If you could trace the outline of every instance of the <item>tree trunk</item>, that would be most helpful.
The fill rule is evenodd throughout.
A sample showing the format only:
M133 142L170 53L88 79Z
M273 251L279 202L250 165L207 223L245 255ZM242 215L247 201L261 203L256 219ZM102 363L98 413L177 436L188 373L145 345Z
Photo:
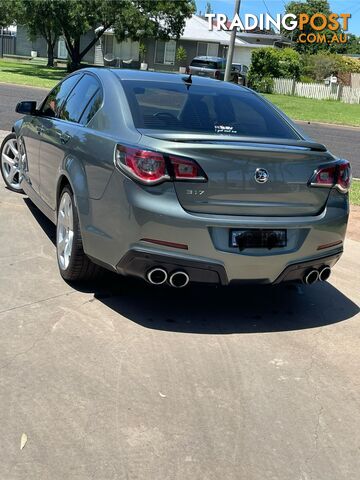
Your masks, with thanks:
M48 58L47 65L49 67L53 67L54 65L54 42L53 44L51 40L47 42L47 54Z
M104 26L104 28L99 32L80 53L80 38L75 39L73 43L71 43L70 36L67 32L63 31L64 37L66 42L66 46L71 59L71 61L68 67L68 71L74 71L80 68L81 61L85 55L86 55L108 28L112 25L110 24Z
M75 39L73 44L72 47L72 51L68 53L70 53L71 61L68 67L69 71L71 72L79 69L81 65L81 60L82 58L80 52L80 38L76 38L78 39Z

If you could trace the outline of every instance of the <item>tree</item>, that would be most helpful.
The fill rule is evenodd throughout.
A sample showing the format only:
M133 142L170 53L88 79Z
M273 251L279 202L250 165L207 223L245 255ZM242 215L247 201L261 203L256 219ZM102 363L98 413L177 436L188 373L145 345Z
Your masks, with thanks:
M307 35L311 33L318 34L318 33L325 34L327 39L330 40L335 33L342 33L341 27L336 31L332 31L326 28L320 32L313 29L309 23L304 25L303 30L301 30L297 27L290 33L291 37L294 42L294 48L301 53L315 53L321 50L331 50L336 49L337 44L319 43L315 42L313 43L305 42L306 43L297 42L301 33ZM331 12L328 0L306 0L306 2L292 1L286 5L286 13L291 13L297 16L303 13L308 15L310 17L315 14L321 13L327 17L331 14ZM314 24L320 25L322 20L316 19ZM289 32L285 30L281 33L286 33L289 37Z
M78 68L82 59L86 54L97 42L108 28L114 28L115 36L119 42L127 38L138 40L148 37L154 37L166 40L172 37L178 38L183 30L186 18L190 17L195 12L195 4L193 0L178 0L174 2L163 0L116 0L112 1L104 0L48 0L56 3L60 6L57 19L62 31L71 61L71 70ZM80 37L90 30L95 32L94 37L87 45L81 48Z
M21 7L20 1L16 0L0 0L0 27L6 27L15 23L18 14Z
M346 53L351 54L360 54L360 36L357 36L350 33L349 35L348 33L348 40L346 44L345 43L346 49Z
M40 0L22 0L22 11L20 18L21 23L25 24L28 29L31 38L35 38L39 36L43 37L47 43L47 51L48 59L47 66L51 67L54 66L54 51L55 45L61 32L61 26L58 21L59 10L60 5L58 1Z

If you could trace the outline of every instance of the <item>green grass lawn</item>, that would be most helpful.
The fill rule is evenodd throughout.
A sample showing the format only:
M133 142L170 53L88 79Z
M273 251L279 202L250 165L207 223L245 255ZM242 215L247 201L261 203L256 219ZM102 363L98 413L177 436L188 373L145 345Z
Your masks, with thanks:
M65 68L48 68L44 66L36 64L12 62L4 60L0 60L0 82L24 85L47 88L51 88L68 73Z
M354 205L360 205L360 180L353 180L352 185L350 191L350 203Z
M298 120L329 123L354 126L360 126L360 105L352 104L348 104L331 100L317 100L292 96L275 94L264 94L264 96L278 107L292 119Z

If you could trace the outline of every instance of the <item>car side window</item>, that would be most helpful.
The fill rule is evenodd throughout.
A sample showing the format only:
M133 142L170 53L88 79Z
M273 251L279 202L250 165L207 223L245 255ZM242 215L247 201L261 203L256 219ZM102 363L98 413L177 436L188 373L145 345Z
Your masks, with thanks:
M93 75L85 74L77 84L67 99L60 112L59 117L64 120L78 123L84 111L95 95L97 91L101 91L101 86L98 80Z
M103 97L102 92L103 91L99 88L93 96L86 107L81 116L79 122L83 125L85 125L89 123L92 118L99 109L102 103Z
M76 74L66 79L60 83L53 89L45 100L42 106L41 110L41 114L48 117L57 117L67 97L82 75Z

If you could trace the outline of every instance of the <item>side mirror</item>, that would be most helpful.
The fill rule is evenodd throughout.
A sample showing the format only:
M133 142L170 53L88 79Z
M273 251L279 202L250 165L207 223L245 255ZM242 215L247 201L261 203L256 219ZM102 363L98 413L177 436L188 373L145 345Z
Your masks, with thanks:
M36 111L36 102L34 101L22 101L17 104L15 109L16 113L22 114L25 115L35 115Z

